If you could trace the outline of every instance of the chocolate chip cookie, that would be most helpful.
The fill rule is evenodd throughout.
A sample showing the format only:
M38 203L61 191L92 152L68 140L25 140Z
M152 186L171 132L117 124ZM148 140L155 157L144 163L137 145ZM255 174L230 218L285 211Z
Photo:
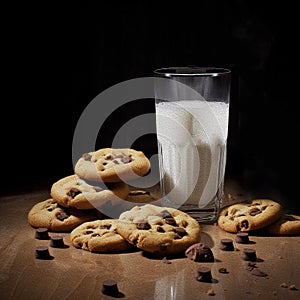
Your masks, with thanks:
M201 230L198 221L193 218L189 215L177 209L156 206L151 204L146 204L142 206L137 206L128 211L122 213L119 218L122 222L118 225L117 229L120 235L126 239L130 243L136 246L140 249L161 256L182 254L190 246L200 241L200 234Z
M119 182L121 181L126 182L145 175L150 169L150 162L149 160L142 151L137 151L133 149L123 148L125 149L108 148L104 148L93 152L85 153L77 162L74 169L76 174L83 179L94 181L113 182Z
M218 217L217 223L219 227L228 232L236 233L239 232L247 232L258 229L262 228L271 224L278 220L282 214L282 206L278 203L272 200L266 199L256 199L246 203L240 203L231 205L226 207L222 209Z
M51 198L46 200L39 202L32 207L28 214L28 221L31 226L35 228L47 228L51 231L58 232L69 232L81 224L85 222L94 220L99 217L99 212L96 210L92 210L80 211L76 209L72 209L66 208L61 206Z
M265 228L266 232L272 235L287 236L296 235L300 235L300 216L291 214L283 214L281 218L279 220Z
M119 220L115 219L104 219L90 222L86 222L82 224L76 228L71 232L70 236L72 243L76 248L80 248L91 252L100 253L104 253L108 252L113 253L122 252L128 250L133 247L131 244L126 241L123 237L118 234L117 229Z
M101 210L101 206L105 205L108 203L114 204L123 199L126 199L129 193L129 189L127 184L121 182L119 183L110 183L106 184L93 182L88 182L80 178L76 175L70 175L59 180L52 185L50 193L52 197L56 202L65 207L71 207L79 209L90 209L97 208Z

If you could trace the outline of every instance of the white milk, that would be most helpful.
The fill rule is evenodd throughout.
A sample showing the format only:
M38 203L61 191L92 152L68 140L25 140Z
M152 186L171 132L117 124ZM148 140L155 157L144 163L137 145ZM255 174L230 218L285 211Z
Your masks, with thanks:
M206 209L222 192L225 169L226 153L226 145L228 129L229 105L222 102L208 102L207 101L185 101L161 102L156 104L156 114L157 132L159 145L161 177L163 176L162 183L165 205L176 207L185 206L190 207L191 210L196 209Z

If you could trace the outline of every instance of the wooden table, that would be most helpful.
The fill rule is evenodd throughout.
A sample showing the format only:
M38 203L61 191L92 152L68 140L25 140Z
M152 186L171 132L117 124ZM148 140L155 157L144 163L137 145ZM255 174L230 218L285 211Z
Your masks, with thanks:
M184 257L170 260L171 264L165 264L163 260L150 258L141 251L119 254L96 254L73 247L70 242L69 233L63 233L65 243L70 246L65 249L49 248L50 253L54 258L50 260L36 260L35 255L35 248L39 245L49 245L49 240L38 240L34 238L35 230L27 223L27 215L32 206L38 202L49 198L49 190L43 189L26 193L2 197L0 201L0 299L114 299L101 293L102 282L107 279L112 279L116 281L124 299L235 299L300 299L300 237L279 237L249 236L254 243L249 246L255 250L260 261L255 265L269 276L263 277L254 276L247 268L247 262L241 259L242 250L250 245L235 244L235 251L221 251L218 246L221 238L227 238L234 239L235 235L223 231L215 225L202 225L201 241L212 249L215 259L214 263L196 263ZM195 280L194 275L199 266L210 266L214 283L205 283ZM219 272L219 268L226 268L229 273L225 274ZM213 290L215 295L210 297L207 293L208 290ZM298 290L290 290L289 285L295 285ZM287 287L282 287L283 282ZM236 192L234 187L232 193Z

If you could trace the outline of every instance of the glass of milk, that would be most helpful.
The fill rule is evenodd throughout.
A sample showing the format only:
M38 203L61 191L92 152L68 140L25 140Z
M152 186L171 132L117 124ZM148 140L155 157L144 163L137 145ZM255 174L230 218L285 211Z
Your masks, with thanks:
M178 208L190 214L200 222L214 222L220 210L222 203L226 158L226 147L228 132L229 106L230 98L231 71L223 68L203 67L173 67L154 70L155 78L155 94L156 122L158 143L160 179L163 206Z

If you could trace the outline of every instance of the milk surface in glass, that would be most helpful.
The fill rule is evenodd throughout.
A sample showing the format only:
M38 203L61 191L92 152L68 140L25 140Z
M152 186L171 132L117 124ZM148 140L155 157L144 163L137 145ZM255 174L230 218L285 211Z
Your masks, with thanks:
M229 104L217 101L211 102L202 100L163 101L156 103L156 112L157 132L160 157L160 170L164 172L161 176L162 189L164 192L164 205L174 207L180 207L184 210L192 214L195 207L195 203L198 203L198 210L203 209L201 218L205 219L207 213L208 218L212 218L212 212L219 211L215 206L220 201L215 201L216 197L222 197L226 157L226 147L228 128Z

